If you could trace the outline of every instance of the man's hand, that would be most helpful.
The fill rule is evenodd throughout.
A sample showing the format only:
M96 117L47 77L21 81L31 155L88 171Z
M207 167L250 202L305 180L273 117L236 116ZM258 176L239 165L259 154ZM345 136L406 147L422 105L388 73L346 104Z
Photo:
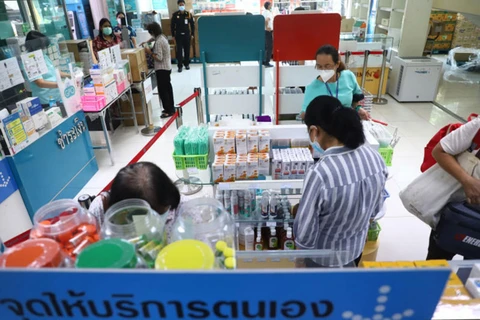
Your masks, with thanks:
M477 179L473 177L470 177L463 185L464 190L467 198L467 202L471 204L480 204L480 180Z
M364 120L369 120L371 119L370 115L365 109L361 108L358 111L358 113L361 119Z

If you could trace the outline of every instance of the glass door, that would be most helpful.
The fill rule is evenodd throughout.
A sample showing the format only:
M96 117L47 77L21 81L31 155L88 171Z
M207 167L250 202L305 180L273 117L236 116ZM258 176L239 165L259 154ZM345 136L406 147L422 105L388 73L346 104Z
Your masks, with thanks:
M65 9L63 0L30 0L30 9L36 23L38 30L46 35L52 36L61 33L65 39L71 39L68 21L65 13Z

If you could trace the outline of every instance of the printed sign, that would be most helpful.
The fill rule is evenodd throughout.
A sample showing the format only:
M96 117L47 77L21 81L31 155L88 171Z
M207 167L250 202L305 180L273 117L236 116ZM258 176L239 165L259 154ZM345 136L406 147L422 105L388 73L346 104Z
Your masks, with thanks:
M151 77L147 77L149 78L145 79L144 84L143 84L146 103L149 103L151 100L153 96L153 88L152 84Z
M10 145L10 146L14 152L18 152L26 146L28 142L28 136L21 119L20 120L20 115L18 112L12 114L8 116L2 120L3 125L3 129Z
M42 50L38 50L36 51L24 54L21 56L24 67L28 80L33 81L37 79L42 75L48 73L48 69L45 60Z
M98 63L101 69L105 69L111 67L113 64L112 57L110 52L110 48L108 48L98 52Z
M302 270L266 272L226 271L202 272L160 272L152 270L93 271L69 270L11 270L4 269L0 271L0 314L3 319L13 320L62 319L207 319L325 319L332 320L401 319L406 320L431 319L451 270L444 269L373 270L355 269L308 271ZM27 290L19 283L29 284Z
M122 59L120 47L120 45L117 45L110 48L112 60L113 60L113 64L115 64L121 61Z
M2 159L4 160L0 160L0 203L1 203L5 200L18 189L12 173L8 164L7 159ZM1 245L1 240L0 242L0 247Z
M18 62L16 58L12 58L0 61L0 92L10 88L17 85L24 83L24 79L21 72Z

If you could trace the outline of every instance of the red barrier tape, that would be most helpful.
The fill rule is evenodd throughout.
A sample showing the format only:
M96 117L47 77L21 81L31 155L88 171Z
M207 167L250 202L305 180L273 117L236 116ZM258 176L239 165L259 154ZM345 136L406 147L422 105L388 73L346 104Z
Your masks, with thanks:
M365 51L358 51L354 52L350 52L350 55L364 55L365 53ZM370 51L369 54L372 55L382 55L383 53L383 51ZM339 54L344 55L345 55L345 52L342 52Z
M191 101L199 95L199 91L194 92L191 96L190 96L183 101L178 104L178 106L182 107L186 105L187 103Z

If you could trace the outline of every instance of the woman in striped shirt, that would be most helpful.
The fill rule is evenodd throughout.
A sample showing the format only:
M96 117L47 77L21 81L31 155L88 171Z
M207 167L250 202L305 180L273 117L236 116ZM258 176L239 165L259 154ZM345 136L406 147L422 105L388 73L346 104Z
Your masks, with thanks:
M305 182L304 191L294 225L297 247L301 249L326 249L341 253L335 258L323 258L307 261L307 266L318 267L336 267L348 265L354 262L358 265L366 240L370 222L380 210L383 204L382 194L388 174L387 168L380 154L366 144L361 121L354 109L342 107L341 101L329 96L319 96L310 103L306 111L305 120L309 132L312 148L325 150L324 155L308 173Z

